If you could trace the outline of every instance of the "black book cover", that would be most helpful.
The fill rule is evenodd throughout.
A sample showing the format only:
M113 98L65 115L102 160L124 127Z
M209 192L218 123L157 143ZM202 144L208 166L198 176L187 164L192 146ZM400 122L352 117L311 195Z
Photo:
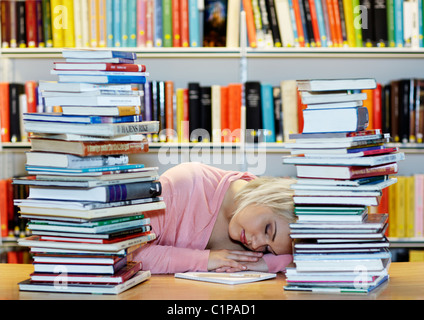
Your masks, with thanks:
M373 8L374 14L373 25L374 23L374 31L375 35L374 37L377 47L385 47L388 45L387 22L387 15L386 0L371 0Z
M339 14L340 14L341 26L342 36L343 44L347 44L347 37L346 22L344 12L343 0L338 0Z
M192 132L197 129L201 127L200 116L200 83L188 83L188 90L189 112L189 126L190 142L197 142L198 140L196 135L192 136Z
M409 79L405 79L400 81L399 92L399 134L400 142L405 143L409 141L410 123L410 94L413 89L413 85L412 87Z
M19 48L24 48L27 46L26 43L26 29L25 8L25 1L18 1L17 4L17 44Z
M384 85L382 91L382 132L385 133L390 133L390 121L391 121L390 117L391 109L391 101L390 97L391 87L390 85Z
M265 0L267 9L268 17L269 22L272 33L274 45L276 47L282 47L282 42L280 33L279 28L276 12L274 0Z
M274 115L275 122L275 126L276 142L283 142L284 137L283 132L283 111L282 106L281 87L279 86L275 86L277 87L273 87Z
M416 98L416 142L421 143L423 143L424 133L424 81L419 79L418 81L417 79L417 85L415 94Z
M159 141L161 142L165 142L166 140L165 127L166 129L165 105L165 81L157 81L157 107L158 105L157 112L157 118L159 122Z
M201 128L207 131L208 135L209 136L202 136L202 142L209 142L211 141L212 133L212 126L211 111L212 113L211 104L211 87L209 86L204 86L200 87L200 122Z
M154 80L150 82L151 100L151 111L152 121L159 121L159 106L158 87L158 82ZM152 136L153 142L157 142L159 141L158 134L153 134Z
M304 37L305 47L309 47L310 45L310 36L308 32L308 28L306 28L306 17L305 8L302 0L293 0L298 2L300 12L301 22L302 22L303 30Z
M204 9L203 42L203 47L226 47L226 36L227 14L227 8L228 4L227 0L206 0L204 4Z
M366 47L373 47L375 44L374 33L375 35L374 28L374 19L375 21L373 7L371 1L373 0L360 0L360 5L367 9L363 13L362 11L363 17L367 21L362 21L362 34L363 46Z
M301 2L304 8L305 16L306 27L309 38L309 42L311 47L316 47L316 42L314 36L312 24L311 12L310 11L309 0L301 0Z
M399 101L399 95L400 81L391 81L390 86L391 86L390 95L391 102L390 103L391 107L390 118L390 133L392 138L394 142L398 142L400 141L399 136L399 114L400 110Z
M263 128L262 121L261 98L261 83L257 81L249 81L244 84L245 90L245 95L246 117L246 137L247 141L252 142L257 142L259 135L259 130Z
M21 141L21 132L20 117L21 117L19 96L24 93L24 85L16 83L9 83L9 98L10 120L10 132L11 142L17 142Z

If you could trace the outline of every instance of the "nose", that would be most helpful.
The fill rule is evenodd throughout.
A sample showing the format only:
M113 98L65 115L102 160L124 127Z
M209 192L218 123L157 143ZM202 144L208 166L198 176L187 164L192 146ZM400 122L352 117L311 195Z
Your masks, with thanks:
M267 245L265 237L264 237L260 235L258 236L253 236L251 240L251 247L253 251L265 251Z

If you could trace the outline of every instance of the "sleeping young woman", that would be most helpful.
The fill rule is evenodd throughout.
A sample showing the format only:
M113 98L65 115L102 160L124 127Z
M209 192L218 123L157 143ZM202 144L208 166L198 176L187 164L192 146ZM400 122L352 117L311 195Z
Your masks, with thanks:
M247 270L270 272L284 271L286 267L292 260L292 242L289 235L289 223L294 222L292 193L289 187L293 180L280 178L261 178L246 172L227 171L199 163L183 163L168 170L161 175L162 195L166 204L166 211L162 214L145 214L151 221L152 229L156 234L157 238L139 249L135 255L135 260L142 261L144 269L149 270L153 273L173 273L191 271L204 271L231 272Z

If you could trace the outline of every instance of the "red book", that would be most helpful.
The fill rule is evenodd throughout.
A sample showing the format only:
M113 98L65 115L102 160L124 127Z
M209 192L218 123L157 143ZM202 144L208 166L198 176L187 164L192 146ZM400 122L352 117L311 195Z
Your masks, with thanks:
M309 2L310 8L310 12L312 24L313 32L313 38L315 39L316 45L317 47L321 47L321 38L320 36L318 22L316 8L315 4L315 0L308 0Z
M154 6L154 0L147 0L146 11L146 43L147 47L153 47L154 37L154 17L155 13Z
M228 130L229 132L229 125L228 118L229 114L228 107L229 109L228 92L228 87L224 86L221 86L221 141L224 142L231 142L227 139L230 137Z
M146 0L137 0L136 8L137 26L137 46L140 47L145 47L146 45Z
M381 83L377 83L377 86L375 90L374 88L373 101L373 110L374 114L373 116L374 124L374 128L377 129L382 129L382 87Z
M181 43L182 47L189 47L189 17L188 0L180 0L180 19L181 39Z
M173 141L173 139L178 137L174 137L174 114L173 109L174 101L173 97L174 93L174 85L173 81L165 81L165 125L167 141Z
M10 120L9 97L9 83L7 82L0 82L0 112L1 116L0 118L1 138L1 142L10 142Z
M228 128L230 131L231 138L230 142L240 142L241 136L241 117L242 95L242 84L237 83L233 83L228 85Z
M334 16L334 21L335 25L334 29L336 33L336 38L339 45L339 46L343 46L343 42L342 25L340 13L340 9L342 9L343 11L343 8L340 8L338 0L330 0L330 1L332 4Z
M33 113L37 112L37 92L36 94L37 88L37 82L33 81L28 81L26 82L25 83L25 91L27 102L27 112L29 113Z
M173 47L181 47L181 28L179 14L180 16L180 0L172 0L172 22L173 42Z
M2 179L4 180L0 180L0 236L3 237L7 237L8 235L8 219L9 201L12 201L12 199L9 199L8 194L9 196L8 189L8 184L6 179Z
M300 0L292 0L293 10L295 17L296 25L298 36L299 46L301 47L305 47L305 41L303 27L301 16L299 1Z
M335 15L333 1L331 0L325 0L326 2L327 9L328 13L328 21L332 43L333 47L339 47L340 45L336 29L335 20Z
M10 46L10 31L11 25L10 16L9 11L10 13L10 3L7 1L0 1L0 8L1 30L1 42L2 40L1 47L4 48L9 48Z
M301 94L300 90L299 92L298 90L298 104L297 102L298 110L298 131L300 134L303 130L304 122L303 114L303 110L306 109L307 105L302 103Z
M55 65L54 70L73 70L96 71L109 71L132 72L146 72L146 66L138 64L131 64L109 63L85 63L63 62L54 62Z
M38 43L37 36L37 14L36 1L25 1L25 5L26 39L27 45L29 48L33 48L37 47Z
M247 34L250 47L255 48L257 47L256 38L256 30L254 21L253 10L252 4L250 0L242 0L242 2L243 8L245 12L246 22Z

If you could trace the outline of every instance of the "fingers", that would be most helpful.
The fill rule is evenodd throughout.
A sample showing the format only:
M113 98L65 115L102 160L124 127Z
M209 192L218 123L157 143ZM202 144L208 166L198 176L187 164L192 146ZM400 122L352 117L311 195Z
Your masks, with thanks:
M259 252L241 251L229 251L227 258L230 259L242 262L255 262L262 258L263 254Z

